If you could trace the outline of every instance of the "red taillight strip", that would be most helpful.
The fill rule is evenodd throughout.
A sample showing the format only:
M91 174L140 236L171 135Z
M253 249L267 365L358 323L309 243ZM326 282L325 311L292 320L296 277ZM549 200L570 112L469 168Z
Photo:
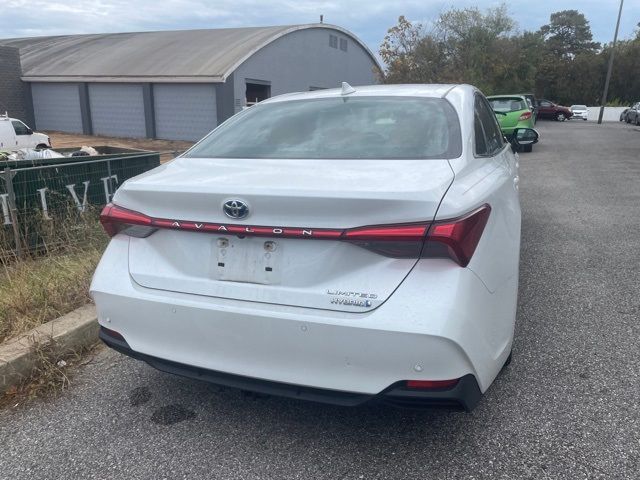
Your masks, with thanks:
M254 226L246 226L153 218L138 212L126 209L113 204L107 204L101 213L100 220L106 232L112 236L125 229L129 235L145 237L160 228L244 236L259 236L277 238L330 239L350 242L387 256L398 258L413 258L437 256L443 256L440 251L463 267L467 266L479 242L490 215L491 207L486 204L462 217L450 220L409 224L371 226L342 229ZM128 226L140 226L148 228L131 230ZM429 247L433 245L439 246L434 251Z
M333 239L360 241L374 240L379 241L389 240L398 241L411 241L423 239L430 224L419 224L361 227L349 229L304 228L296 227L279 227L224 224L188 221L153 218L138 212L126 209L110 203L102 210L100 220L108 234L115 235L120 230L112 225L114 224L138 225L159 228L247 236L264 236L286 238Z
M376 241L383 240L404 241L402 240L412 241L424 238L430 224L399 225L370 227L360 227L346 230L344 236L347 240L357 240L361 241L374 240Z

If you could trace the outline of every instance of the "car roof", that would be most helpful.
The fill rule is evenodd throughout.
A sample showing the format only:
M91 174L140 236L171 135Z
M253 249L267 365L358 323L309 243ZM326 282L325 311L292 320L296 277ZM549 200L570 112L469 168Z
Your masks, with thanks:
M487 99L509 98L517 98L523 100L525 100L525 96L521 94L506 95L500 94L502 95L496 95L488 96Z
M313 91L292 93L275 96L260 103L269 103L283 101L312 99L325 98L331 98L369 96L392 96L413 97L444 98L448 93L454 89L468 90L472 94L476 89L470 85L460 84L395 84L391 85L380 85L354 86L354 92L346 95L342 95L342 88L317 90Z

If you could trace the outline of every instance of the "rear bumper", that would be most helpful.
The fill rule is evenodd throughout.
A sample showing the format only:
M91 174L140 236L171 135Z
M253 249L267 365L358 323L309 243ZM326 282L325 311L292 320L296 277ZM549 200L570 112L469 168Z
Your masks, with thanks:
M112 337L104 327L100 327L99 338L108 346L121 353L144 362L161 371L218 385L268 395L274 395L302 400L345 406L358 406L370 402L379 401L397 406L413 408L428 407L440 407L461 408L467 411L473 410L482 397L478 384L474 376L469 374L460 379L454 387L448 389L424 391L406 389L403 382L396 382L376 395L308 387L264 380L230 374L191 366L135 352L125 341Z
M119 234L112 239L95 273L91 288L101 326L120 333L127 342L123 345L105 340L112 347L163 370L238 388L320 401L324 398L344 397L357 404L378 398L399 403L459 403L468 409L477 402L476 395L485 392L506 361L511 348L516 305L517 277L491 293L470 268L460 268L447 259L431 259L427 262L419 262L397 290L383 305L369 312L349 313L233 300L149 289L136 284L129 275L127 259L128 238ZM407 380L448 380L465 378L450 392L405 391L392 386Z

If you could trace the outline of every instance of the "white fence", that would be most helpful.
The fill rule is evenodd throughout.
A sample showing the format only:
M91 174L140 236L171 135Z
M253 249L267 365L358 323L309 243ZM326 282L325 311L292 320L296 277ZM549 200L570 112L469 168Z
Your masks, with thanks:
M620 114L623 112L626 107L605 107L603 117L603 121L619 121ZM597 121L599 115L600 107L588 107L588 121Z

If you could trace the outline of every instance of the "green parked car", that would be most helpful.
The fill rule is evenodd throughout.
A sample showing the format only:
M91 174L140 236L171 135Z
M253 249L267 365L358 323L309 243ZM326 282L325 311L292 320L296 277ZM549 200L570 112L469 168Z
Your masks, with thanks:
M505 136L510 140L513 134L514 129L519 128L534 128L534 118L533 113L525 97L521 95L496 95L487 97L496 115L502 131ZM532 152L533 145L525 145L522 149L526 152Z

